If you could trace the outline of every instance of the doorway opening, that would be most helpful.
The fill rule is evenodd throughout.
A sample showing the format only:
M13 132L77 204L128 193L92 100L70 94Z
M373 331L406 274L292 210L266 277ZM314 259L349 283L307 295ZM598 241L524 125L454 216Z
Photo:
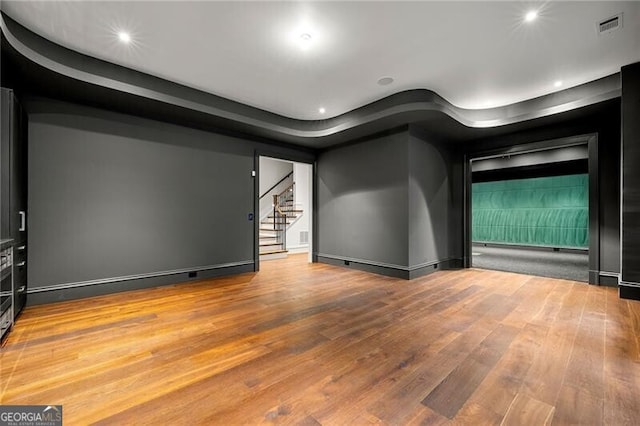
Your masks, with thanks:
M502 150L472 156L467 163L467 217L465 259L467 266L593 283L597 283L597 273L599 264L597 158L597 139L595 134L507 148Z
M258 183L256 211L256 240L257 256L259 261L266 261L274 259L285 258L290 254L307 253L309 262L312 262L313 214L312 206L313 194L313 164L298 162L261 155L258 158Z

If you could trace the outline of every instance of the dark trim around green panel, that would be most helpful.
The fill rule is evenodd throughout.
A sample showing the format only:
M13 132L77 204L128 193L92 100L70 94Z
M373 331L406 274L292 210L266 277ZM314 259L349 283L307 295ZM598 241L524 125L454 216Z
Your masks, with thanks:
M464 218L464 267L472 267L471 250L471 188L472 182L471 161L475 160L502 156L512 154L522 154L528 152L542 151L554 148L587 144L589 155L589 277L589 284L600 284L600 272L599 197L598 149L598 138L596 132L591 134L579 135L570 137L527 143L472 153L465 158L465 195Z

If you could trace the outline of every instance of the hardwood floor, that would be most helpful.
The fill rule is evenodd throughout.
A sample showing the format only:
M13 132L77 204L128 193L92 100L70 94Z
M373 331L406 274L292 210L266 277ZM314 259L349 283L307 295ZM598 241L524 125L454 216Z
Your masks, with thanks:
M27 308L0 353L0 404L63 404L64 424L246 424L269 423L306 424L503 424L507 425L578 424L640 425L640 302L620 300L615 289L596 287L581 283L482 270L441 271L409 282L321 264L307 264L305 254L263 263L261 273L191 283Z

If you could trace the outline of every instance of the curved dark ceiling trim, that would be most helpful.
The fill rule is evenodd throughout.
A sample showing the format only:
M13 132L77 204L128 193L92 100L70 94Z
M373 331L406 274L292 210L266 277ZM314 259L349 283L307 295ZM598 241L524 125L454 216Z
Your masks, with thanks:
M188 87L76 52L56 44L30 31L2 13L0 20L0 27L10 45L22 55L37 64L56 73L87 83L161 102L228 120L241 125L247 130L303 145L320 147L332 144L340 134L363 136L376 130L393 127L421 120L423 115L444 114L465 126L473 128L491 128L540 118L568 111L619 97L621 92L619 73L588 83L548 95L502 107L474 110L458 108L434 92L426 89L411 90L397 93L333 118L315 121L300 120L286 117Z

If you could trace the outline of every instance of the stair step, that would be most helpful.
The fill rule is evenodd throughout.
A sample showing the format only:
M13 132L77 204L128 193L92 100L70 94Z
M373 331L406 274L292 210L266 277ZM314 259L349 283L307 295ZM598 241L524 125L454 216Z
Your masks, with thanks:
M288 253L288 250L270 250L272 251L268 251L260 252L260 255L268 255L284 253Z
M263 242L259 243L259 247L276 246L282 246L282 243L277 243L279 242L273 243L261 243Z

